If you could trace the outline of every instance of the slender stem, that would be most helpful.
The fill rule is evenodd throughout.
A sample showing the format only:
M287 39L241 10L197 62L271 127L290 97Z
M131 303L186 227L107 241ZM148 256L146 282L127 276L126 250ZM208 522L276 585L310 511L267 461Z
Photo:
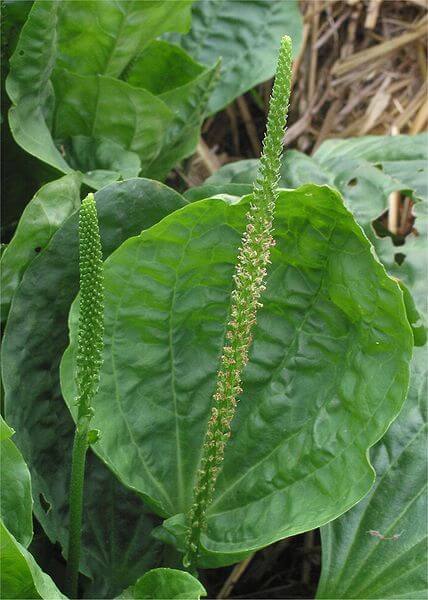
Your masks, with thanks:
M71 599L77 598L81 537L83 499L86 454L89 444L97 440L99 432L88 429L94 412L91 404L98 388L102 359L104 323L103 319L104 305L103 271L102 254L97 212L93 194L89 194L82 202L79 218L79 258L80 280L79 322L76 363L77 411L77 422L73 447L69 502L70 507L67 576L67 590Z
M78 598L78 578L80 557L83 502L84 480L86 456L88 445L88 426L82 431L76 428L73 447L71 477L69 499L70 512L69 521L69 534L68 551L67 574L66 578L67 584L67 592L70 598L74 599Z

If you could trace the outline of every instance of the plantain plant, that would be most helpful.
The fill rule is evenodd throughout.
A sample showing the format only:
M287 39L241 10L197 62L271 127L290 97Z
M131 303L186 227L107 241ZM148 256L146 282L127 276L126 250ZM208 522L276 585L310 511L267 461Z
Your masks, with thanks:
M83 201L80 211L80 298L70 313L70 346L60 367L63 394L76 423L70 491L68 595L76 599L79 566L86 574L94 564L92 538L80 556L85 461L89 444L107 466L116 486L127 485L126 512L139 495L156 516L140 515L148 526L122 528L137 532L133 540L119 540L97 576L113 586L105 596L142 597L148 588L165 597L174 586L177 593L199 596L204 589L187 573L151 568L159 558L148 533L180 550L186 569L229 565L272 542L328 523L357 503L372 486L374 475L367 453L399 412L407 391L412 337L400 290L374 256L368 240L332 187L307 184L296 190L277 190L290 86L291 42L286 36L282 41L260 168L252 194L242 198L207 198L189 205L182 196L153 181L132 180L104 188L97 196L101 225L92 194ZM57 391L46 393L45 363L34 350L48 345L40 342L54 313L57 347L48 349L53 362L66 343L65 317L76 288L69 256L77 241L73 216L54 235L47 248L30 264L15 295L4 340L6 409L32 467L37 515L51 538L63 542L61 491L46 458L44 439L38 453L30 451L19 431L33 418L35 428L59 407ZM69 449L62 433L68 413L51 426L48 449ZM143 537L149 539L138 553L150 556L122 578L120 559L128 560ZM17 370L33 351L35 362L21 376L40 386L29 400ZM100 489L96 462L92 482L99 501L107 502ZM38 324L28 326L28 306L37 306ZM54 507L45 514L38 504L44 492ZM8 333L17 330L28 336L26 345ZM102 233L107 262L102 266L99 228ZM49 295L55 281L63 293ZM34 295L34 281L46 294ZM101 539L100 519L94 527ZM28 401L38 408L29 412ZM140 574L149 571L130 588Z
M152 534L159 540L177 547L188 569L229 565L278 540L315 528L338 517L360 500L372 486L374 475L366 451L381 437L402 406L407 390L412 339L400 289L372 254L372 246L343 203L341 196L332 187L307 184L296 190L277 190L290 77L290 41L283 39L260 170L253 193L240 199L209 198L184 206L117 248L105 262L106 312L106 341L100 388L94 400L94 422L104 434L92 448L126 486L139 492L151 510L165 520ZM76 393L72 372L75 365L77 305L70 312L70 344L61 364L61 388L68 405ZM276 244L272 246L273 216Z
M69 503L70 510L67 576L68 592L71 598L77 598L78 577L80 554L83 496L86 455L89 444L95 442L98 437L98 430L90 430L90 424L93 414L92 402L98 388L102 357L104 324L103 319L104 301L102 252L96 205L93 194L91 192L83 201L80 208L79 229L80 302L76 379L78 394L76 402L77 408L77 418L73 448Z

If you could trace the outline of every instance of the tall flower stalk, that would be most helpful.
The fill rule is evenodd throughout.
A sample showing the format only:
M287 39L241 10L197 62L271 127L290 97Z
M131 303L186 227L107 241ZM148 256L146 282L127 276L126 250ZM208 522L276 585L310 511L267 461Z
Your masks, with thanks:
M206 512L212 500L217 479L224 456L225 447L231 432L231 423L235 413L238 398L242 391L241 384L243 370L247 363L249 350L252 340L252 332L258 310L261 306L260 297L265 288L264 284L271 248L274 244L273 234L273 221L278 192L277 188L280 172L285 127L290 94L292 57L291 40L286 36L282 38L275 80L271 97L267 123L259 169L253 189L252 201L246 217L247 225L239 252L234 278L235 285L231 298L230 320L228 324L213 403L202 452L202 456L195 487L193 501L188 518L189 529L184 560L184 565L192 570L196 569L200 545L200 535L206 527Z
M80 313L79 317L76 378L78 396L76 402L78 410L72 457L72 467L69 500L70 511L67 574L68 594L70 598L77 598L78 577L80 556L82 513L86 454L89 444L96 440L96 432L90 430L90 422L93 415L92 401L98 389L102 357L104 325L103 320L104 302L102 251L96 207L93 194L89 194L81 204L79 219Z

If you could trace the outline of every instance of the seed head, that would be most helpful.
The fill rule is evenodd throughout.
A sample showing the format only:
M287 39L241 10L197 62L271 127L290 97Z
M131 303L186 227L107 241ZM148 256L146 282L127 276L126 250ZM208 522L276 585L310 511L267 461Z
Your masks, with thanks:
M265 288L264 282L270 258L270 249L275 244L272 236L274 211L278 193L277 185L279 178L283 145L282 144L290 95L292 55L290 38L286 35L281 42L275 81L271 97L267 124L259 170L253 188L252 201L246 217L247 224L239 251L234 277L235 286L231 296L231 311L214 396L194 492L194 500L188 516L189 525L184 566L196 569L200 543L200 536L206 525L206 511L212 500L216 482L224 456L225 446L230 434L232 421L239 396L242 392L241 383L243 370L248 361L248 355L252 337L252 329L256 321L257 310L262 307L260 297Z

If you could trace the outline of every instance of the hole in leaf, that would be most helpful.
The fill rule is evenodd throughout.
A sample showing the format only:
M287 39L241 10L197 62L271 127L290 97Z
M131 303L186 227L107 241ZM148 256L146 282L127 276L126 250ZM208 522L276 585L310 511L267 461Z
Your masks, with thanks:
M407 256L403 253L399 252L394 255L394 259L397 264L401 266L403 263L406 257Z
M34 249L36 253L38 253L43 249L39 246Z
M413 208L414 202L408 197L398 191L398 199L396 195L392 205L395 207L396 212L393 219L390 219L390 214L391 206L378 217L372 221L372 226L376 234L380 238L391 237L394 246L402 246L405 242L405 238L410 234L418 235L417 229L414 227L415 221L415 217L413 213ZM397 192L392 193L397 194Z
M377 163L373 165L375 166L374 167L381 171L383 171L383 165L381 163Z
M424 168L420 167L422 168L417 169L418 174L419 173L424 171Z
M18 54L20 55L18 56L23 56L25 54L24 50L19 50Z
M352 178L348 183L347 185L351 187L353 187L358 184L358 179L356 178Z
M51 504L46 500L45 496L41 493L40 492L39 497L40 504L44 512L47 514L50 512L51 508Z

